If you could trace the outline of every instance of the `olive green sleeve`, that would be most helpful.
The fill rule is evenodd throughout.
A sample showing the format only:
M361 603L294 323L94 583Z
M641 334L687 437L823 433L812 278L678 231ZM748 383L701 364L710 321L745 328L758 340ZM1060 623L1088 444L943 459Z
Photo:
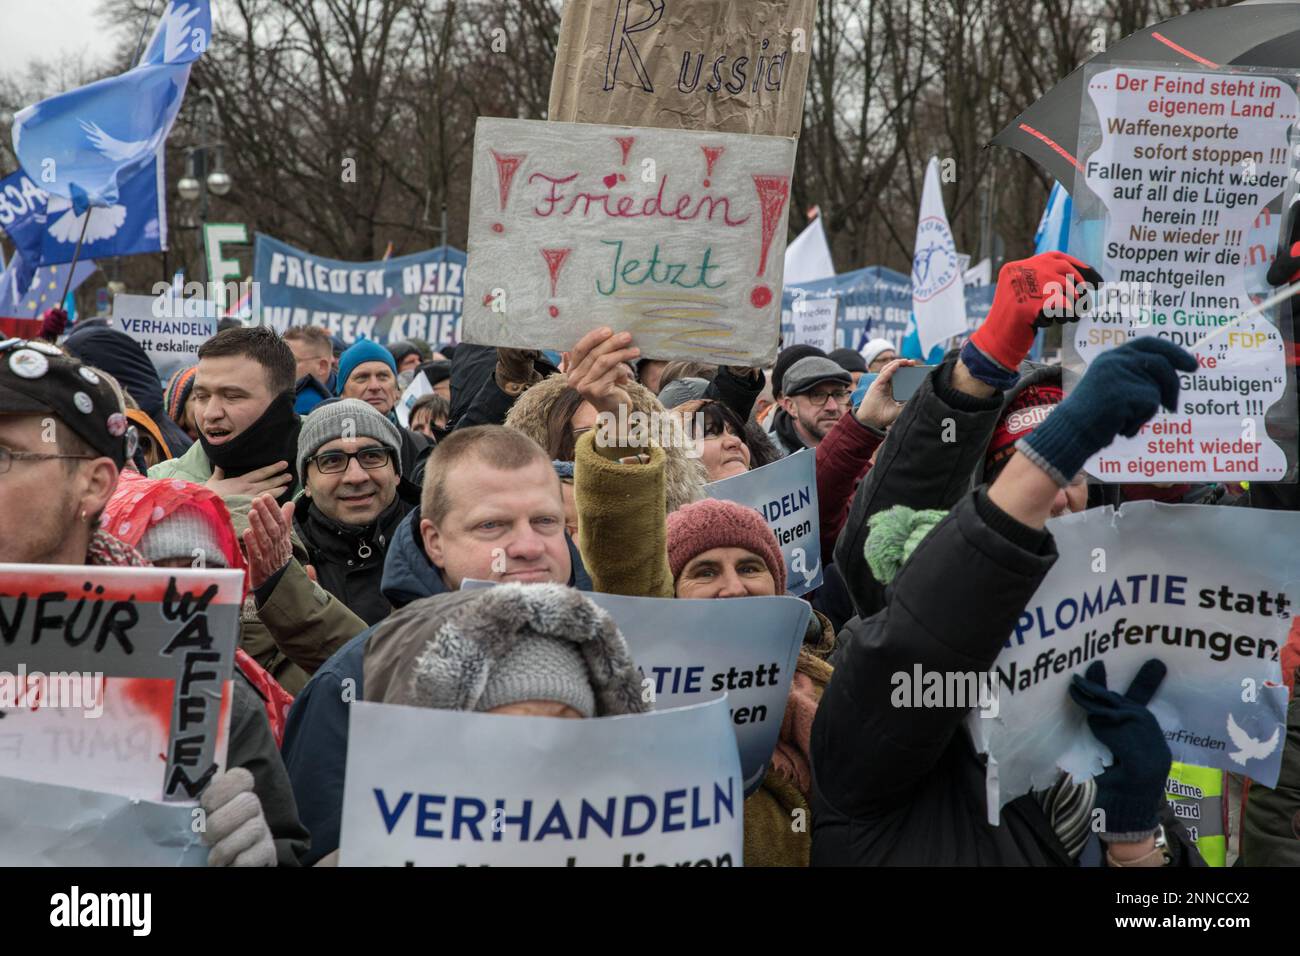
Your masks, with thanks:
M575 495L579 524L579 547L595 591L629 596L674 597L673 582L667 559L665 485L666 452L656 446L649 449L649 464L622 464L604 457L594 445L595 430L580 436L575 452Z

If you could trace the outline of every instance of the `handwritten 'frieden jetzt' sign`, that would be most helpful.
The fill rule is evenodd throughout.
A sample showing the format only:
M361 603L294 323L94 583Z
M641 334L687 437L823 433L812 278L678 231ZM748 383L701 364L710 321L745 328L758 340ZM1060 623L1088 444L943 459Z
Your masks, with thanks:
M645 358L702 360L735 365L769 363L776 355L784 252L795 141L786 138L482 118L477 125L469 234L464 341L489 345L566 350L599 324L630 332Z

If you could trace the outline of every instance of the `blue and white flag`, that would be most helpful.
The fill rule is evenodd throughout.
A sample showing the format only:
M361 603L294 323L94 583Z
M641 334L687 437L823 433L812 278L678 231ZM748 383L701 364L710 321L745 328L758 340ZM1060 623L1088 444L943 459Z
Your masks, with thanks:
M57 196L51 197L20 170L0 180L0 225L10 237L30 267L71 262L82 234L83 216L90 215L80 255L91 260L164 251L166 247L165 189L162 164L154 160L138 175L123 185L118 203L76 215L69 200Z
M78 214L89 206L110 207L118 204L124 186L154 162L178 114L193 62L206 50L211 34L210 0L170 0L138 66L128 71L47 99L16 113L13 124L13 148L24 171L49 194L68 200Z
M943 203L937 157L931 157L927 167L916 233L912 271L912 309L922 354L927 353L951 337L966 331L963 273Z
M1058 182L1054 182L1035 235L1035 255L1053 251L1068 252L1072 202L1070 195Z

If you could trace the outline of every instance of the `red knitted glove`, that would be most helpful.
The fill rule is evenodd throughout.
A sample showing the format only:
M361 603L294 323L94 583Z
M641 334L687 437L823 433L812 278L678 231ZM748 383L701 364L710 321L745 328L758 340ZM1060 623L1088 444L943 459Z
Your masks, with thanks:
M42 317L43 323L38 337L45 340L54 341L63 333L67 326L68 314L63 308L56 307L46 310Z
M1086 282L1095 289L1103 283L1100 274L1079 260L1060 252L1048 252L1023 260L1008 262L1000 270L994 300L988 316L971 338L971 343L982 353L1009 371L1015 371L1028 354L1034 340L1036 327L1050 325L1053 320L1045 312L1069 321L1078 319L1074 286Z

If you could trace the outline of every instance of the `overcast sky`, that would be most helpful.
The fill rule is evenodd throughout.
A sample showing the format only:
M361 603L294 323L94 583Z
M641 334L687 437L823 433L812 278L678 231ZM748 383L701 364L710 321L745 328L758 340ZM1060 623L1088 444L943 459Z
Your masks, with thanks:
M106 60L111 55L116 33L95 15L99 0L0 0L0 69L8 73L21 72L33 58L80 57L92 63Z

